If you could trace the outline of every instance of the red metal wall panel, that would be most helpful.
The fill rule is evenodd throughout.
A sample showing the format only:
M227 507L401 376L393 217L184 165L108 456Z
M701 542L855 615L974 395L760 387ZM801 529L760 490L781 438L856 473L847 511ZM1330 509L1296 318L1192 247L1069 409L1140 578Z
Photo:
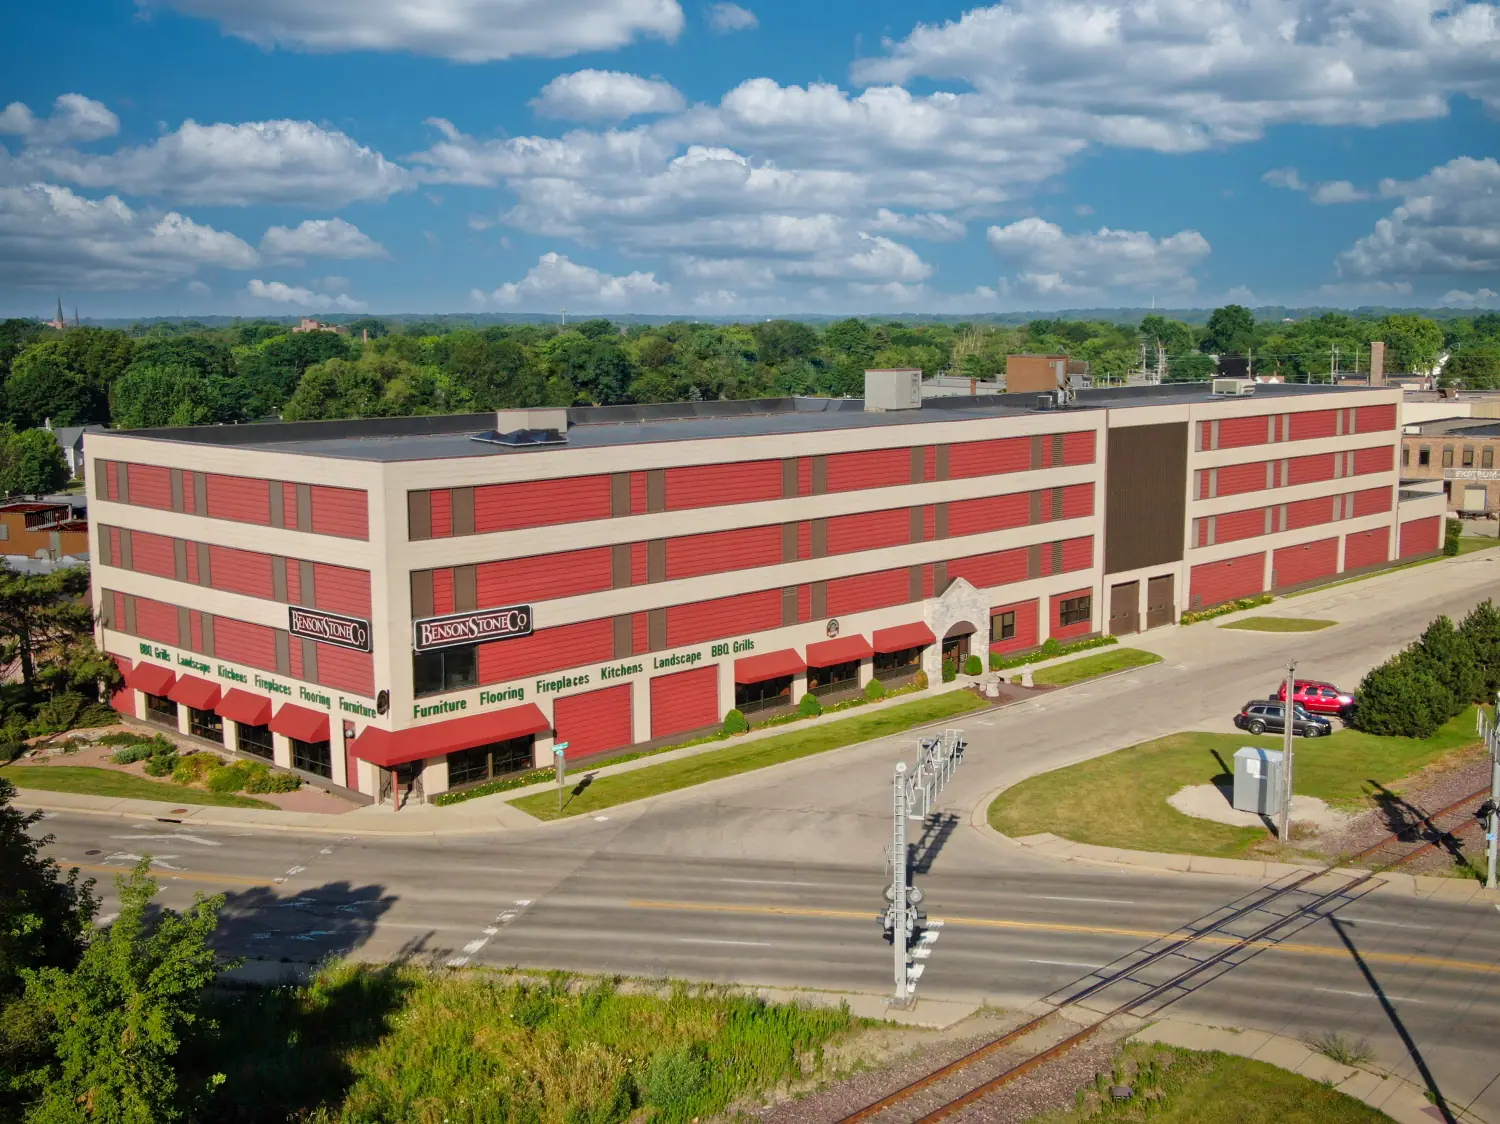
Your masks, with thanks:
M174 646L179 643L177 606L143 597L135 597L135 614L136 636Z
M936 447L931 445L921 447L922 461L922 482L934 482L937 478L937 470Z
M368 509L367 494L364 490L318 485L312 485L310 489L312 530L319 534L362 540L368 540Z
M588 520L609 518L611 510L609 475L590 476L478 486L475 490L475 533L484 533Z
M1264 490L1266 486L1266 461L1254 462L1223 466L1217 469L1217 481L1216 494L1220 497Z
M1027 579L1027 547L1010 550L963 557L949 562L947 570L950 579L963 578L978 588L995 587ZM1044 548L1042 553L1047 554L1048 550Z
M1015 633L1012 638L1002 641L991 641L990 652L1004 654L1034 648L1038 643L1038 601L1033 599L994 607L990 610L992 618L1006 612L1015 612Z
M125 472L125 467L121 462L109 461L106 465L106 476L107 498L112 501L119 501L119 490L120 473Z
M138 572L175 579L175 557L174 538L136 530L131 533L132 555L132 568Z
M667 510L681 510L782 498L782 465L780 460L757 461L691 466L667 469L665 473L665 497Z
M1218 422L1219 430L1218 448L1223 449L1244 447L1267 443L1268 422L1265 414L1249 417L1224 418Z
M1236 599L1255 596L1264 591L1264 575L1265 555L1261 552L1194 566L1191 570L1189 585L1190 609L1205 608Z
M430 537L435 538L448 537L452 536L452 495L450 489L434 489L429 492L430 518Z
M1354 493L1354 516L1359 517L1389 511L1392 503L1392 490L1389 486L1380 488L1365 489Z
M1096 432L1092 430L1071 432L1064 435L1063 456L1063 464L1068 466L1094 463L1095 458Z
M647 544L643 542L630 544L631 573L631 585L638 585L647 584L648 576L648 565Z
M925 505L920 508L922 521L921 541L934 541L936 537L936 508L932 505ZM950 521L948 533L953 534Z
M368 697L375 695L372 653L360 652L325 644L317 644L317 683ZM294 653L300 651L300 645L295 643L291 646Z
M550 600L610 589L612 584L611 551L607 546L560 553L481 563L476 568L477 602L481 608ZM641 565L644 571L644 551Z
M106 591L113 601L113 626L116 630L124 631L125 625L125 594L115 591Z
M1093 631L1092 620L1082 621L1072 625L1064 626L1059 623L1062 601L1092 593L1090 589L1084 588L1065 593L1053 595L1051 599L1050 617L1051 625L1051 636L1061 641L1065 641L1088 634ZM1098 606L1093 606L1097 612Z
M1221 514L1216 517L1215 543L1224 543L1258 536L1265 533L1265 509L1258 508L1241 511Z
M370 576L367 571L321 563L313 563L316 608L366 618L371 616ZM291 569L299 568L294 561L288 564L289 578Z
M1273 557L1273 588L1285 588L1333 575L1337 572L1338 539L1336 537L1275 550Z
M1064 487L1063 492L1063 519L1088 517L1094 513L1094 487L1092 482Z
M1331 437L1335 436L1338 424L1336 410L1297 411L1291 414L1291 441Z
M1293 486L1307 483L1331 480L1335 478L1335 454L1325 453L1289 458L1288 471L1288 485Z
M268 599L273 598L272 557L269 555L209 544L211 588L248 596Z
M1029 493L1013 493L1007 495L983 497L952 502L948 508L948 535L956 537L1027 525L1030 518Z
M909 573L906 567L830 580L827 584L827 615L833 617L904 603L909 600Z
M540 630L526 637L481 644L478 649L479 680L483 685L539 676L551 671L611 660L613 656L613 629L610 617Z
M435 615L443 615L455 612L454 574L451 568L433 570L433 611Z
M312 681L312 677L307 673L302 656L302 646L300 641L289 644L289 673L292 678Z
M730 636L779 628L782 620L781 593L780 588L667 607L667 646L674 647Z
M126 466L127 472L130 504L170 510L171 504L170 470L164 467L130 464Z
M1396 417L1397 413L1395 403L1357 407L1355 432L1361 433L1392 430L1396 428Z
M781 525L766 525L734 530L668 539L666 560L667 578L673 580L707 574L778 564L782 561Z
M301 569L296 563L289 561L286 569L287 591L288 602L292 604L301 604L304 600L301 584Z
M802 560L811 559L811 537L810 524L805 521L797 523L797 559Z
M841 554L906 544L910 541L911 520L909 507L829 518L827 525L827 552L831 555Z
M797 462L797 495L806 496L812 494L812 478L811 459L807 457L800 457Z
M269 485L271 496L275 495L277 490L280 490L284 525L295 527L301 525L298 516L298 492L297 485L292 482L277 482L271 481Z
M191 610L189 614L190 638L190 645L193 651L198 652L203 651L202 621L202 613L197 610Z
M827 457L827 491L831 493L869 488L910 484L911 464L909 447L832 454Z
M1354 456L1354 474L1359 475L1392 471L1396 464L1396 445L1383 445L1356 450Z
M1389 560L1390 529L1386 526L1362 532L1349 534L1345 538L1343 570L1347 571L1384 563Z
M1441 546L1442 518L1437 516L1407 521L1400 524L1399 557L1404 558L1435 551Z
M651 732L653 739L666 737L719 724L722 720L718 703L718 669L716 665L658 677L651 680Z
M268 627L224 617L216 617L214 623L215 655L222 659L273 672L276 667L274 630Z
M1333 522L1342 497L1320 497L1314 499L1292 502L1287 505L1287 521L1285 529L1291 530Z
M1093 536L1081 536L1063 541L1063 572L1071 572L1090 568L1093 564Z
M1030 467L1030 437L1017 437L951 444L949 448L949 479L961 479L1025 470Z
M553 722L556 741L568 742L567 757L569 762L628 746L633 742L632 713L632 688L628 683L595 691L560 698L554 703Z
M638 612L631 615L632 641L632 653L639 654L647 652L649 648L649 622L648 613Z
M265 480L208 473L206 477L207 513L209 517L264 525L270 525L270 499L269 482Z

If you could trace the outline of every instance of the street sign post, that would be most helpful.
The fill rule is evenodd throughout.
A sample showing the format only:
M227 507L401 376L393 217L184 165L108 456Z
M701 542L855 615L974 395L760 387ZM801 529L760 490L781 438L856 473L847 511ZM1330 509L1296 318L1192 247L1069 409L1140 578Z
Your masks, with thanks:
M561 742L554 745L553 750L558 799L558 811L562 812L563 802L563 792L566 776L566 751L569 747L569 742Z
M1486 888L1492 890L1497 889L1497 853L1500 849L1500 725L1496 724L1500 716L1500 699L1498 699L1493 717L1487 716L1481 706L1478 715L1479 732L1491 754L1491 788L1486 817L1486 841L1487 861Z
M1293 751L1295 704L1294 696L1296 663L1292 662L1287 665L1283 711L1284 728L1283 801L1278 820L1278 838L1283 845L1290 841L1291 809L1293 793Z

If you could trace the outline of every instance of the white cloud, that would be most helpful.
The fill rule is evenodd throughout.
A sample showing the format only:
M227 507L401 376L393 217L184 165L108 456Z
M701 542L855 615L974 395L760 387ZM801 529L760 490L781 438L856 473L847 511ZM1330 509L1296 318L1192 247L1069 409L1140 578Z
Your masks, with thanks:
M213 293L211 287L201 280L194 279L187 282L185 289L196 296L204 297L209 296Z
M685 21L677 0L421 0L319 0L315 4L300 0L136 0L141 8L168 7L187 14L217 20L226 32L265 47L284 46L316 52L401 51L473 63L527 56L553 57L619 48L644 35L674 42Z
M1299 192L1307 190L1308 185L1301 180L1298 171L1295 167L1283 167L1270 170L1263 174L1262 181L1270 186Z
M1095 208L1087 204L1076 204L1073 209L1075 214L1081 217L1085 217L1092 216L1095 212Z
M725 1L711 4L705 9L705 18L711 30L721 35L738 31L756 29L760 23L753 12L735 3Z
M1414 285L1405 281L1340 282L1321 285L1316 292L1320 299L1347 302L1356 300L1376 303L1411 297Z
M1370 194L1355 187L1349 180L1322 182L1314 188L1310 197L1313 204L1330 205L1366 201L1373 197Z
M217 205L276 203L339 206L356 200L381 199L415 185L411 173L343 133L305 121L281 120L203 126L191 120L148 145L121 148L104 156L67 149L26 150L14 162L17 172L94 188L107 188L190 203Z
M530 104L541 115L577 120L621 120L635 115L669 113L681 110L685 104L683 97L672 85L658 78L649 79L623 72L587 69L556 77L547 84Z
M1442 306L1466 308L1484 308L1495 307L1500 300L1500 292L1482 287L1472 292L1457 290L1450 290L1439 300Z
M346 260L389 258L387 250L352 224L336 217L323 220L306 220L294 228L274 225L267 230L260 243L261 251L273 258L294 261L306 257L314 257Z
M1042 296L1073 296L1104 293L1113 290L1190 290L1196 285L1190 271L1210 253L1210 245L1198 231L1186 230L1159 240L1148 233L1101 228L1097 233L1068 234L1056 225L1035 217L987 229L987 241L998 257L1015 265L1018 286Z
M659 300L670 292L670 285L656 280L653 272L638 272L617 276L575 263L563 255L552 252L542 255L521 281L504 284L487 295L476 289L472 294L477 302L509 307L522 306L526 310L549 311L561 306L575 307L580 312L599 310L620 310L639 306L659 307Z
M119 119L102 103L76 93L66 93L55 98L53 113L48 118L39 118L22 102L12 102L0 113L0 134L21 136L26 144L50 145L81 141L92 141L115 135L119 130Z
M34 184L22 187L0 187L0 272L10 284L28 287L72 287L97 290L139 288L187 278L202 266L248 269L259 260L255 250L233 234L200 224L176 212L149 214L134 210L114 195L96 200L77 195L64 185Z
M1381 196L1403 199L1388 217L1378 220L1373 231L1337 257L1339 276L1356 279L1385 279L1465 273L1500 273L1500 160L1460 157L1437 167L1413 181L1385 180L1380 185Z
M331 295L303 287L292 286L280 281L266 281L251 279L247 285L246 291L253 300L275 304L286 304L313 311L362 311L368 307L366 302L355 300L346 293Z
M877 212L875 219L865 224L868 229L888 232L936 241L961 240L966 234L966 228L964 224L946 215L936 212L909 214L899 214L882 207Z

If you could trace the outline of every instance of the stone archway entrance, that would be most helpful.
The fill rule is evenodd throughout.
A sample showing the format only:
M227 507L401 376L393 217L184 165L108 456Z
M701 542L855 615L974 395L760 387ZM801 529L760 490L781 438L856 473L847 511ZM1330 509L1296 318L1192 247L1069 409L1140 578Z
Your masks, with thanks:
M941 641L943 663L952 663L957 670L962 670L964 662L971 653L971 639L977 632L976 626L968 621L961 621L951 626Z
M930 646L924 655L923 666L931 685L940 683L945 655L950 651L961 650L963 655L957 662L961 671L963 659L971 655L978 656L982 666L987 666L989 646L988 618L990 602L988 596L974 587L966 579L956 578L940 596L929 600L924 604L924 619L939 642Z

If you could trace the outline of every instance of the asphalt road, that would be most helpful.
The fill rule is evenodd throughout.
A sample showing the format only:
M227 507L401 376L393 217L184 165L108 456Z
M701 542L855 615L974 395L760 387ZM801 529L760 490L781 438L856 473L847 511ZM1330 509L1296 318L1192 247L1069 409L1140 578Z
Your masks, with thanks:
M412 839L316 836L150 824L74 814L49 816L55 855L102 878L147 854L155 855L166 905L185 905L196 891L227 893L223 942L262 976L289 972L329 954L539 967L872 992L889 989L893 961L878 924L893 764L914 754L914 739L898 736L573 822L487 836ZM1251 892L1246 880L1095 871L1016 852L970 823L995 790L1025 775L1182 728L1221 728L1240 703L1275 684L1278 664L1292 652L1308 675L1352 682L1368 665L1411 639L1439 611L1459 615L1494 586L1500 566L1483 555L1290 600L1273 611L1340 620L1338 628L1291 636L1222 631L1206 625L1141 638L1165 663L964 722L971 748L936 825L918 844L915 877L939 926L921 959L921 995L1008 1004L1036 1000ZM1419 1081L1419 1060L1449 1099L1500 1119L1500 911L1489 905L1418 904L1381 893L1345 903L1294 933L1175 998L1172 1011L1205 1023L1253 1026L1295 1035L1329 1028L1369 1038L1383 1064Z

